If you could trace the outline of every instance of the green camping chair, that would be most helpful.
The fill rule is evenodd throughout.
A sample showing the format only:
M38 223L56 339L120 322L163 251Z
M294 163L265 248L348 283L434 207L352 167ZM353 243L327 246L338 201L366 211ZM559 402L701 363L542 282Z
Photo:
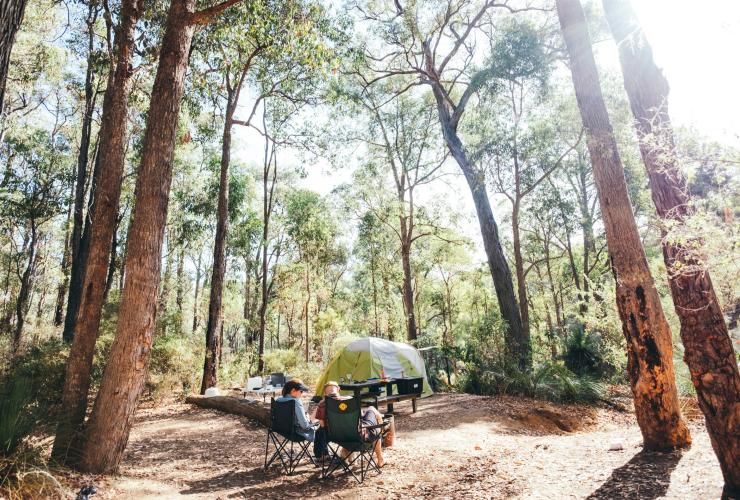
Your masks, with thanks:
M265 472L278 458L287 475L292 475L303 458L308 458L312 464L317 465L309 451L310 442L295 431L295 419L296 401L277 402L273 397L271 401L270 424L268 428L264 468ZM275 450L268 460L270 444L271 442Z
M358 483L362 483L369 471L374 470L379 473L381 472L374 458L374 448L376 444L382 437L382 431L389 423L385 422L370 426L361 426L361 401L354 398L344 400L325 398L326 403L327 433L328 448L330 456L329 460L322 462L322 478L327 478L340 467L346 472L350 473ZM357 454L350 460L351 455L343 459L338 453L339 447L343 448L348 452ZM361 428L366 429L372 437L363 440ZM352 466L359 462L359 470L355 471Z

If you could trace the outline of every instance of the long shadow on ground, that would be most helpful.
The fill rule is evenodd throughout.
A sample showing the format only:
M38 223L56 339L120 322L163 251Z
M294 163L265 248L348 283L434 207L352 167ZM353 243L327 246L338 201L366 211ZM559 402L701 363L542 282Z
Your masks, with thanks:
M682 457L683 451L679 450L671 452L652 452L642 451L637 454L626 464L614 470L608 480L587 498L597 500L618 498L625 499L652 500L665 495L670 485L670 476Z

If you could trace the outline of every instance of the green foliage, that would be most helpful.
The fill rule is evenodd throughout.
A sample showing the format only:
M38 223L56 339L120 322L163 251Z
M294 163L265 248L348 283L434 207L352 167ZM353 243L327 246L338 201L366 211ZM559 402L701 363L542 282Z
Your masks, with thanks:
M15 452L27 437L36 431L40 426L52 424L55 420L55 416L60 400L64 378L64 370L66 359L66 348L59 340L47 342L31 348L21 356L13 360L12 366L4 373L0 387L0 455L9 455Z
M306 363L302 357L300 351L293 349L275 349L265 353L265 374L280 372L287 375L291 378L300 378L307 384L311 386L319 379L323 365L315 363Z
M569 402L594 403L604 399L607 390L603 383L586 376L578 376L560 364L554 363L544 363L535 367L530 371L524 372L513 366L489 366L485 369L474 365L469 365L466 375L462 379L459 385L463 390L476 394L491 395L517 395L559 402Z
M166 398L178 395L187 395L198 388L202 374L203 342L196 338L182 335L177 330L172 333L155 336L152 346L149 375L147 381L147 388L155 398L162 397Z
M604 365L604 361L601 351L601 339L598 334L591 332L586 332L583 324L576 321L571 326L570 331L565 341L564 352L562 357L566 367L572 372L579 376L590 375L600 375Z

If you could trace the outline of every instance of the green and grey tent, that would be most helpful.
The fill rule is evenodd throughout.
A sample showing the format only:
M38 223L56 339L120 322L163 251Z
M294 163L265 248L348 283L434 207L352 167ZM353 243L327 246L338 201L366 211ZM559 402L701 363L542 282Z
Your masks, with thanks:
M425 364L418 351L410 345L373 337L359 339L350 343L337 353L326 367L318 381L316 388L316 394L321 396L325 382L332 380L337 381L351 373L352 380L363 380L375 377L381 377L381 369L387 377L393 378L408 377L423 377L424 383L422 398L433 394L432 390L427 378Z

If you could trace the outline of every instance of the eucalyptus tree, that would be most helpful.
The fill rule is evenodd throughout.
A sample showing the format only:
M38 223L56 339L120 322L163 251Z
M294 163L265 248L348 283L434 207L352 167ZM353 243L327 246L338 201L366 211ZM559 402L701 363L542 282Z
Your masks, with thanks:
M586 131L587 143L598 193L616 286L616 300L628 349L628 369L638 423L642 431L645 449L669 449L688 445L691 441L689 430L681 415L677 394L672 355L672 337L648 264L634 217L625 179L623 166L602 93L585 15L579 0L557 0L556 4L562 32L569 58L574 87L583 124Z
M315 86L316 73L321 69L331 56L328 43L332 38L334 28L328 20L322 6L313 0L269 1L245 3L225 14L225 22L212 25L195 41L205 53L203 63L204 86L209 89L215 101L224 108L224 130L222 138L221 180L215 241L213 273L211 284L208 321L206 332L206 354L201 392L217 383L217 354L220 349L220 332L222 321L222 302L227 234L228 228L226 214L229 202L227 184L231 145L231 130L234 125L250 126L261 101L270 96L279 96L290 101L304 101L311 98L310 92ZM235 117L242 91L246 85L250 86L255 96L247 116ZM266 276L263 271L263 289Z
M302 315L304 331L304 354L306 363L310 358L310 306L317 283L314 283L334 260L337 254L336 238L338 233L338 228L336 222L331 216L326 203L318 193L303 189L297 189L291 193L286 201L286 232L296 252L303 276L303 281L305 296Z
M55 460L65 463L69 460L76 461L81 451L81 429L87 409L89 385L96 339L97 339L105 293L112 241L118 215L125 155L125 142L129 95L132 83L136 27L137 21L142 14L143 0L123 0L116 29L115 48L103 104L100 133L96 163L101 166L95 170L95 202L90 209L90 231L85 270L80 290L74 292L81 294L70 353L67 363L62 400L63 416L58 425L52 454Z
M100 88L106 68L106 51L99 39L99 20L103 13L103 4L95 0L80 3L85 7L83 40L71 40L72 49L85 59L85 75L81 91L82 95L81 104L82 109L74 191L74 202L71 233L69 237L69 243L71 251L70 280L68 291L67 306L62 337L65 342L72 342L74 329L82 291L82 285L89 246L89 227L83 235L85 205L85 201L89 183L88 179L93 135L93 120ZM92 199L94 186L90 186L90 198ZM77 43L81 44L84 48L77 47Z
M2 112L4 100L5 86L9 68L11 51L14 43L16 34L22 22L27 2L27 0L9 0L2 3L0 7L0 113Z
M101 472L112 470L120 464L128 438L138 400L148 369L156 309L156 299L160 276L160 261L172 172L172 161L185 75L193 35L197 26L208 24L216 16L240 0L229 0L198 11L194 0L172 0L167 17L151 99L136 186L136 199L127 243L126 266L127 277L124 285L115 338L97 397L87 427L81 462L82 470Z
M484 171L472 161L459 132L459 127L470 102L494 75L495 67L489 64L480 65L474 56L475 41L484 25L496 26L499 20L494 14L499 11L514 12L518 10L507 1L437 0L405 3L397 0L371 3L360 6L362 18L369 20L371 28L380 37L380 48L369 43L366 51L370 71L375 74L366 80L366 85L371 85L383 80L401 75L416 77L396 90L401 93L416 85L426 85L431 88L443 137L448 149L460 168L470 189L476 210L488 263L502 316L507 323L506 342L510 361L522 368L531 366L531 349L529 337L523 327L510 270L501 243L498 230L486 189ZM495 61L496 54L491 54L488 61Z
M580 139L578 130L562 119L563 105L551 87L550 77L553 67L553 57L545 49L546 32L529 21L510 21L491 38L491 61L485 64L491 68L492 77L488 85L479 91L478 105L470 111L470 121L462 127L469 142L470 157L485 169L488 182L494 191L505 196L511 208L512 240L519 306L523 330L528 336L530 332L529 303L527 292L524 260L522 252L521 218L528 198L571 154Z
M725 479L725 496L740 496L740 440L737 432L740 418L740 376L732 343L722 311L709 274L702 263L702 259L691 248L696 242L673 241L664 237L663 252L675 309L681 324L680 334L685 347L685 356L697 394L700 407L706 418L707 429ZM619 51L625 87L628 95L639 139L642 158L649 177L653 201L660 217L667 223L680 224L693 213L685 179L679 165L675 147L673 130L668 112L668 82L654 61L651 48L632 8L629 0L604 0L603 4L608 22Z
M398 238L400 259L403 272L402 293L407 335L407 340L414 341L419 337L414 301L414 289L411 259L414 244L419 239L438 234L440 229L430 218L419 217L417 203L415 199L416 189L432 182L440 177L446 156L433 132L436 116L433 108L421 98L404 95L395 97L380 85L362 87L356 91L348 90L346 97L370 117L359 138L364 144L370 159L362 176L377 177L380 185L372 185L359 194L358 199L364 202L365 208L375 214L375 218L388 226ZM386 200L388 179L392 184L393 200Z
M0 189L0 211L3 233L8 234L16 255L14 266L19 282L19 286L14 305L15 319L12 334L12 349L14 356L20 352L23 331L40 259L39 247L45 225L56 216L62 214L67 201L66 186L69 179L63 163L69 159L70 144L63 134L49 133L39 129L6 138L9 154L3 155L6 162L6 171Z

